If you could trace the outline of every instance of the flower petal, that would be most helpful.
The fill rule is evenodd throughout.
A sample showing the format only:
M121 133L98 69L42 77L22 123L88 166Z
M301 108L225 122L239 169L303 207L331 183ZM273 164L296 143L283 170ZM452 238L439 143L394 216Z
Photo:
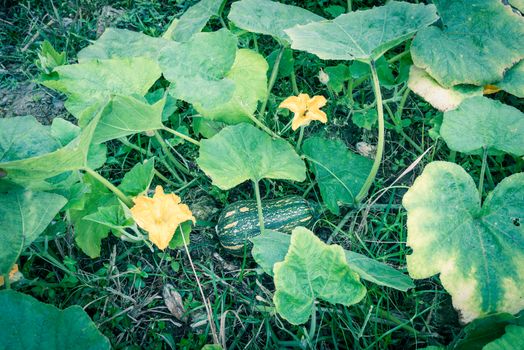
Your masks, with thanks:
M326 105L327 101L327 100L324 96L320 95L316 95L310 99L309 100L307 104L307 109L310 110L316 110L321 108Z
M318 110L310 110L306 113L305 117L309 120L316 120L321 122L325 124L326 122L327 124L327 117L326 113L322 111L317 109Z
M279 106L279 108L285 108L295 113L295 115L299 115L300 116L304 114L307 108L307 102L309 99L309 95L305 94L300 94L297 96L291 96L284 100Z

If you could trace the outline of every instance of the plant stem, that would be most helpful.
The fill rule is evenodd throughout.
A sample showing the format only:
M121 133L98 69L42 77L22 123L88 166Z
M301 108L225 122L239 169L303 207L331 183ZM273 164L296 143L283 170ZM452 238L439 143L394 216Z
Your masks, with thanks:
M480 200L482 201L483 190L484 186L484 180L487 164L487 157L488 153L487 151L487 147L484 146L483 149L482 165L481 170L479 181L479 185L478 189L479 195Z
M379 81L375 65L375 61L371 60L370 64L372 76L374 93L376 98L377 105L378 125L378 141L377 150L374 162L371 170L366 181L360 191L356 197L356 203L358 203L367 196L369 190L373 183L381 163L383 155L384 147L385 136L384 135L385 131L384 122L384 115L382 97Z
M173 187L178 187L179 185L170 180L157 170L155 169L154 171L156 176L163 181L169 185Z
M267 90L267 95L260 109L259 114L262 119L263 117L266 109L270 94L275 82L278 75L279 67L283 54L285 48L282 46L274 63L270 77Z
M184 134L165 126L164 125L163 130L167 131L172 134L198 146L200 146L200 142Z
M263 211L261 199L259 186L259 182L257 181L253 181L253 186L254 186L257 204L258 214L259 220L259 224L261 235L265 229L264 224Z
M110 182L98 173L92 169L88 167L86 167L81 170L83 170L94 178L102 184L116 195L126 206L131 207L133 206L133 201L128 197L120 190Z
M187 255L194 275L201 295L206 311L208 320L211 330L213 336L213 340L215 344L219 344L219 341L215 325L212 316L212 312L211 307L205 296L201 283L198 276L187 245L184 234L182 226L180 226L181 233L184 245L185 250Z
M352 12L352 0L347 0L347 10L348 14L350 12Z
M300 91L299 91L297 83L295 69L293 69L291 73L290 78L294 95L298 95Z
M304 126L301 126L300 128L299 137L295 148L296 152L299 152L301 147L302 139L303 141L304 130Z
M3 275L5 287L5 289L11 289L11 282L9 276L9 272Z
M316 319L317 309L315 304L313 302L312 313L310 322L310 327L308 335L310 341L312 346L312 341L314 337L316 330Z
M173 164L176 168L185 174L188 175L190 174L188 170L175 158L169 149L166 143L158 131L154 131L156 139L159 143L163 151L167 157Z
M249 118L259 127L263 130L270 135L275 138L280 138L280 136L278 135L270 129L254 116L253 115L249 115Z

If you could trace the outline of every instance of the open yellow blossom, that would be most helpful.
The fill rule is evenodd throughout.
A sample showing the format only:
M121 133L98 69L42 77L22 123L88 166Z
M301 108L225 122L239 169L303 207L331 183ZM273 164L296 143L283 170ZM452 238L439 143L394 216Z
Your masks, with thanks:
M291 96L284 100L279 106L279 108L284 108L288 109L294 113L294 116L292 122L292 129L295 130L302 126L307 126L312 120L316 120L326 124L327 118L326 113L325 113L319 109L325 106L327 101L325 97L321 95L317 95L311 98L310 98L308 94L300 94L297 96Z
M196 221L189 208L186 204L181 204L181 198L172 193L165 194L162 186L157 186L153 197L141 196L134 198L135 205L130 209L133 217L136 223L149 234L149 240L162 250L167 248L178 226L183 223L190 220Z
M15 282L19 280L22 276L20 272L19 271L18 266L19 265L15 264L9 273L9 278L10 282ZM4 284L5 283L4 278L1 274L0 277L0 286L3 286Z

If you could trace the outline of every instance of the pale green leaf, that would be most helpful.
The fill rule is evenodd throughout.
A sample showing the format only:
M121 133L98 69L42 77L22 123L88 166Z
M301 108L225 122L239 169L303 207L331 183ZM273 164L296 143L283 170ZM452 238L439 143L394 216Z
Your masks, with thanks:
M153 104L149 104L142 98L137 98L133 96L114 96L108 104L104 111L95 131L93 138L93 143L102 143L114 139L134 134L140 132L156 130L163 128L162 119L163 111L166 101L166 96Z
M86 63L90 61L103 60L117 58L126 59L140 57L146 57L156 62L160 50L167 45L173 44L171 41L160 38L151 37L142 33L124 29L112 28L107 28L101 36L91 45L78 52L78 59L79 63Z
M342 204L354 204L355 197L358 193L363 185L372 167L372 160L353 153L349 151L342 141L323 139L319 137L311 137L305 141L302 148L314 173L319 186L322 198L329 210L336 214L340 213L339 206Z
M232 95L228 101L213 108L206 108L199 104L195 104L196 110L203 116L207 118L231 124L250 121L250 117L256 110L258 102L264 100L267 94L267 75L268 65L264 58L259 54L253 51L246 49L239 49L236 54L235 61L231 69L224 77L234 83L234 90Z
M457 164L446 162L431 162L424 170L403 198L403 204L408 213L407 226L407 245L413 249L413 253L407 256L408 271L413 278L419 279L428 278L439 273L442 284L451 295L453 304L459 311L463 322L469 322L476 318L489 314L499 312L515 313L524 308L522 293L524 288L524 234L522 223L524 219L524 173L515 174L503 180L487 198L481 207L477 187L472 178Z
M86 118L90 111L91 106L98 110L97 104L104 103L111 95L131 95L136 94L143 96L160 76L161 72L155 60L143 57L135 58L118 58L102 60L95 60L84 63L56 67L54 71L58 74L58 79L43 81L44 85L66 94L68 98L65 105L69 112L79 119Z
M121 183L118 187L126 195L134 197L142 194L148 190L153 178L155 173L154 162L154 158L146 160L142 163L138 163L128 172L124 176Z
M313 311L315 300L320 299L335 304L340 304L348 306L359 302L366 295L366 289L360 282L358 274L352 271L346 262L343 249L337 245L326 245L310 231L302 227L298 227L293 230L290 247L283 262L279 262L274 265L274 281L276 290L273 299L277 312L292 324L298 325L307 322Z
M237 38L225 28L216 32L206 33L197 33L188 41L175 46L169 46L161 51L159 61L165 78L171 82L170 93L177 98L193 104L197 104L203 108L213 108L230 100L235 90L235 83L225 76L233 66L237 49Z
M197 162L203 171L213 180L213 184L224 190L229 189L248 180L258 181L264 178L293 180L302 182L305 178L305 165L289 143L281 139L273 139L266 133L249 124L242 123L224 128L217 134L210 139L201 141L200 152Z
M32 243L43 231L60 210L67 202L65 198L57 194L42 192L25 191L20 189L16 189L9 192L0 193L0 239L0 275L8 273L17 260L22 251Z
M411 48L411 54L415 65L424 69L440 84L446 87L462 84L471 84L481 86L502 80L504 71L524 58L524 19L499 0L434 0L442 21L442 26L434 26L421 30L414 39Z
M90 123L81 132L76 138L64 147L55 150L51 152L42 154L38 152L34 153L27 152L18 154L15 160L4 162L0 159L0 168L7 173L7 178L18 183L24 183L30 181L46 179L68 171L79 170L84 168L88 165L90 160L89 154L92 137L101 115L102 108ZM26 142L31 143L32 137L21 137L17 143L22 150L25 146ZM99 163L101 156L99 153L96 158L99 160L93 163ZM19 159L20 154L28 158ZM104 151L93 149L94 153ZM3 138L0 132L0 143ZM0 124L4 120L10 119L0 119ZM8 138L8 142L13 142ZM5 130L9 132L10 128ZM92 157L91 161L95 160Z
M299 24L305 24L324 20L324 18L313 13L307 10L296 6L288 5L268 0L242 0L233 3L228 18L238 27L251 32L269 35L287 44L290 40L284 30Z
M54 151L60 147L60 144L53 136L50 128L42 125L32 116L23 116L25 117L0 118L0 164L3 163L39 156Z
M524 320L522 320L522 315L518 317L505 313L499 313L476 319L465 327L462 333L463 337L454 341L455 344L452 348L452 350L479 350L492 341L504 335L506 326L512 324L524 326Z
M503 81L494 84L501 89L511 94L520 98L524 98L524 59L504 73Z
M484 97L473 97L463 101L457 109L445 112L441 128L439 132L451 150L467 153L478 153L485 147L490 151L500 151L510 153L517 156L524 155L524 114L517 109L511 106L503 104L501 102Z
M476 96L482 96L483 91L483 87L472 87L468 89L462 86L446 88L441 85L436 81L424 70L414 65L410 67L408 86L410 89L429 103L435 108L441 111L445 111L452 110L458 107L462 101L469 97Z
M86 216L97 212L99 207L118 205L118 201L114 195L104 186L91 176L86 174L83 181L89 188L89 193L84 194L84 206L80 209L71 209L69 212L70 219L73 225L75 241L81 250L87 255L92 258L99 257L101 248L101 241L109 235L109 226L85 219Z
M392 267L360 254L346 250L344 251L346 262L352 270L358 273L362 279L366 280L379 285L385 286L404 291L414 287L412 280L406 275ZM273 268L275 263L283 261L289 249L291 238L289 234L268 230L262 234L249 239L253 242L252 256L267 274L273 276Z
M517 9L522 13L524 13L524 0L508 0L509 4Z
M98 330L85 311L77 305L61 310L52 305L43 303L30 296L10 290L1 290L0 295L0 325L0 339L2 339L2 348L12 350L36 350L40 349L53 350L75 349L80 350L111 350L110 341Z
M117 231L124 228L134 225L134 220L130 216L126 215L126 213L122 207L121 203L98 207L96 211L88 215L84 216L83 220L91 221L108 227Z
M501 337L495 340L483 347L483 350L511 350L520 349L524 348L524 327L515 325L507 325L505 334Z
M436 10L433 5L411 4L404 2L392 1L383 6L361 11L357 11L342 15L332 20L324 21L303 25L299 25L285 31L292 41L292 48L308 52L317 55L320 59L339 60L358 60L366 62L377 59L390 49L410 38L419 30L430 25L437 20Z
M61 118L54 118L51 127L50 131L53 138L55 138L62 148L74 140L80 133L80 128L77 126Z
M202 0L187 10L178 21L171 37L174 41L183 42L188 41L192 36L202 30L211 17L218 16L222 3L226 0Z

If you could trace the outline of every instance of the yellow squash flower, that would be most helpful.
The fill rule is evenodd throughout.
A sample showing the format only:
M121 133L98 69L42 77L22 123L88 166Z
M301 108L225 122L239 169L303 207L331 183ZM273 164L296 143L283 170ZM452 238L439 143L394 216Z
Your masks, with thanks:
M139 196L133 199L135 204L130 210L134 219L138 226L148 232L150 241L156 245L159 249L163 250L167 248L178 226L183 223L190 220L196 221L189 208L186 204L181 204L181 198L172 193L165 194L163 190L162 186L157 186L153 197Z
M19 265L15 264L9 273L9 278L10 282L15 282L19 280L22 276L20 272L19 271L18 266ZM5 283L4 278L1 274L0 277L0 286L3 286L4 284Z
M292 122L292 129L295 130L302 126L307 126L312 120L316 120L326 124L327 118L326 113L325 113L319 109L325 106L327 101L324 96L318 95L310 98L308 94L300 94L297 96L291 96L284 100L279 106L279 108L284 108L288 109L294 113L294 116Z

